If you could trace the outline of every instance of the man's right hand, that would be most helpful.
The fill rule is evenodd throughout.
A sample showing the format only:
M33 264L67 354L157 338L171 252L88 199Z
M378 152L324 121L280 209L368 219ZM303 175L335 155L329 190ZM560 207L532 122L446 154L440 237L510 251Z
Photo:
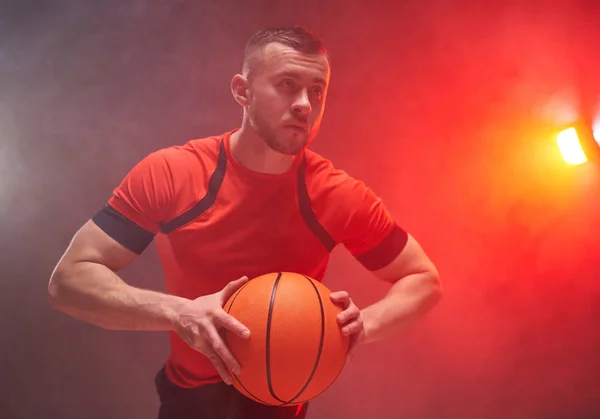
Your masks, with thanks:
M245 339L250 338L250 331L241 323L223 309L224 305L233 294L249 280L246 276L236 280L231 282L220 291L214 294L203 296L185 303L179 312L175 327L175 331L194 349L208 357L226 384L232 384L232 379L226 367L238 375L241 367L224 342L219 332L222 327Z

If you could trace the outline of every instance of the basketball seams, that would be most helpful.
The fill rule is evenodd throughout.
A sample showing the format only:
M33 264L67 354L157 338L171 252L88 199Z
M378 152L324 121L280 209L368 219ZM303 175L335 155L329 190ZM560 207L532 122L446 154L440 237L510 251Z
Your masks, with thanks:
M248 396L256 401L264 404L268 404L268 403L255 396L244 386L238 378L236 374L232 372L230 372L233 377L238 384L244 389ZM229 308L225 311L229 314L235 301L238 296L242 291L250 282L245 283L240 289L236 291L231 299L231 303L229 304ZM225 344L227 345L227 332L226 329L224 334L223 332L223 339Z
M297 404L306 403L314 399L322 394L334 384L342 373L344 365L342 365L342 366L338 372L335 377L329 384L329 385L324 388L318 393L312 396L311 397L310 399L306 399L298 401L299 400L294 400L294 403ZM315 289L317 289L316 286Z
M253 321L261 323L260 340L264 339L259 353L254 354L255 366L251 368L249 388L241 382L246 380L244 373L240 376L233 374L235 386L250 399L266 405L277 406L291 406L306 403L326 391L342 372L343 366L336 374L325 360L332 355L328 333L334 332L327 316L330 310L324 290L321 289L321 284L305 275L292 273L288 278L287 272L272 272L268 281L257 288L250 286L239 299L237 309L233 311L233 306L241 292L251 281L246 284L234 293L224 307L227 312L244 316L240 309L246 305L253 306L253 290L262 288L262 312L259 319ZM289 293L288 279L298 281L296 287L303 283L303 277L310 285L301 286L302 301L310 302L312 317L310 329L312 337L310 341L311 355L315 357L311 369L310 358L304 355L302 368L305 384L301 381L287 382L280 388L279 380L285 377L279 373L279 364L285 357L281 358L280 340L285 338L281 333L279 310L279 305L286 301L292 302L299 297ZM323 381L331 373L337 377L327 384ZM262 382L262 387L253 388L253 382ZM251 393L248 388L260 394L260 398ZM257 355L261 357L265 365L260 365ZM331 371L322 375L321 368ZM319 392L313 397L314 389ZM316 294L317 299L315 302L313 290ZM305 400L310 392L309 400ZM312 388L316 385L321 389ZM277 392L284 397L278 397Z
M321 318L321 329L319 347L314 365L310 375L306 382L299 392L291 399L284 403L284 405L288 404L295 401L308 387L318 368L322 353L324 343L325 331L325 316L323 302L319 291L310 278L305 275L303 275L309 282L315 291L319 302Z
M278 397L275 393L272 382L271 369L271 333L272 319L273 313L277 290L280 281L282 276L282 272L279 272L273 286L271 296L269 309L267 322L266 345L266 369L267 379L269 391L272 397L277 400L284 404L288 403Z
M232 373L233 376L237 383L241 386L248 396L256 401L261 403L264 404L268 404L268 403L260 399L252 394L241 382L236 375Z
M247 286L249 282L246 282L243 286L234 293L233 298L231 298L231 302L229 306L229 308L227 308L226 312L229 314L232 307L236 299L243 289Z
M295 404L299 404L306 403L314 399L322 394L334 384L341 374L343 370L343 368L342 368L328 386L326 387L320 392L311 397L311 399L298 401L294 401Z

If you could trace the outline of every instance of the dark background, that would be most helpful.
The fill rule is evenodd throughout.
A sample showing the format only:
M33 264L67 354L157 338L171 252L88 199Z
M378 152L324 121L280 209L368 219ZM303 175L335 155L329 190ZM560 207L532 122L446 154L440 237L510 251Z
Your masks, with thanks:
M229 81L240 68L246 38L264 25L305 24L328 45L333 60L332 81L323 128L313 148L371 186L385 201L398 221L418 238L440 269L446 296L432 314L408 332L361 349L333 387L311 405L309 418L514 419L600 418L600 281L600 174L598 165L566 166L554 142L560 125L587 115L595 118L600 102L600 2L596 1L311 1L168 1L132 0L0 1L0 296L1 353L0 417L8 419L143 418L157 417L153 377L169 352L165 333L104 331L50 310L46 287L52 270L76 230L103 205L120 179L137 161L155 149L222 132L238 126L242 112L230 95ZM342 249L336 250L325 283L332 289L347 289L361 307L378 299L387 290ZM135 285L162 290L164 286L153 246L122 276Z

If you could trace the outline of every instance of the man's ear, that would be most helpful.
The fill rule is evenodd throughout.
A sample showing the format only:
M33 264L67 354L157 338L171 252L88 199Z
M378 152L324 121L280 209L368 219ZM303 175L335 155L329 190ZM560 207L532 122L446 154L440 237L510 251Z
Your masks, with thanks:
M247 79L240 74L236 74L233 78L231 82L231 90L234 98L240 105L244 107L249 104L249 83Z

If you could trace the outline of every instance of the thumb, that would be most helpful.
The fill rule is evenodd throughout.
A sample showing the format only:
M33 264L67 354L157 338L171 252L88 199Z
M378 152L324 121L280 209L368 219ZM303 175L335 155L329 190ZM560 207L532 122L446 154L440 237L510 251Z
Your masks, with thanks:
M248 282L248 276L244 276L236 280L232 281L225 286L221 292L221 305L224 305L229 298L241 287Z

